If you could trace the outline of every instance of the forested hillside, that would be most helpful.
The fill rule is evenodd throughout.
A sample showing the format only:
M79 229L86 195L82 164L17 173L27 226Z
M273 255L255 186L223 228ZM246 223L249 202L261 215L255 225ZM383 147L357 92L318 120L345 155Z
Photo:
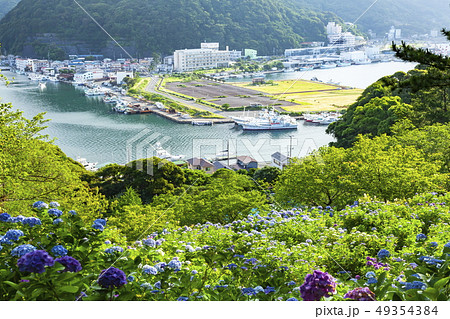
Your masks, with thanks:
M431 0L427 1L419 0L379 0L358 20L357 25L364 31L372 30L381 36L388 32L391 26L402 29L402 33L406 35L430 33L431 29L440 29L444 26L449 27L450 8L447 1L437 0ZM353 22L367 9L374 3L374 0L293 0L303 7L323 11L329 11L334 13L349 22Z
M154 52L169 54L178 49L199 47L200 42L205 41L220 42L223 47L227 45L232 49L254 48L262 55L281 54L285 48L297 47L302 41L325 40L325 26L329 20L338 20L336 16L330 13L320 13L307 9L298 9L290 1L274 0L135 0L80 0L79 3L114 37L133 54L150 54ZM48 48L62 47L66 53L102 53L107 52L109 38L73 0L62 0L57 2L45 0L23 0L0 21L0 41L5 49L12 53L21 54L25 51L29 55L47 55Z

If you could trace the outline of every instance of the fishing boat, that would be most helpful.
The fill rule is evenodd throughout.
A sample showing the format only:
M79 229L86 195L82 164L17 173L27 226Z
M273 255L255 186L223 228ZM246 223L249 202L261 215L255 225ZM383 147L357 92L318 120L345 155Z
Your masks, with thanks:
M154 149L157 157L168 160L173 161L175 161L183 159L186 156L184 155L173 155L171 154L166 150L162 147L160 142L156 142L158 143L155 143Z
M266 119L268 120L260 120L256 119L252 121L242 124L243 129L246 130L258 131L261 130L278 130L297 129L297 122L292 118L286 115L278 116L271 118Z
M94 162L88 162L86 159L86 158L77 157L76 161L80 163L86 170L95 171L97 170L96 165L98 164L97 162L93 163Z
M336 68L337 66L337 64L335 63L326 63L324 64L323 64L319 67L322 69L327 69Z

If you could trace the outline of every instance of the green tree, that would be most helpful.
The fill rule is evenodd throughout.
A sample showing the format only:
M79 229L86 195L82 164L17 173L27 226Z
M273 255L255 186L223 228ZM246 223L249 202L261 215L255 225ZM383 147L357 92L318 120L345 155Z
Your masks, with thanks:
M24 118L21 111L14 111L11 104L0 104L0 206L11 211L20 211L35 201L39 200L48 201L56 201L67 207L76 203L85 218L96 216L107 206L101 195L89 189L88 185L81 181L81 176L86 171L81 165L69 158L56 146L49 142L47 136L41 134L47 121L43 117L43 112L30 119Z
M253 177L255 180L264 182L270 184L268 185L273 185L281 174L281 170L279 168L271 166L267 166L257 170L253 175Z

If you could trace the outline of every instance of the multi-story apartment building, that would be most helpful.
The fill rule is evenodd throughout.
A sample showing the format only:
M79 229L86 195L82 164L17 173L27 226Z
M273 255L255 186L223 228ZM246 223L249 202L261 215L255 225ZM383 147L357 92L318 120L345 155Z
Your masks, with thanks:
M227 67L232 58L236 58L238 51L229 51L228 47L224 50L219 50L219 43L202 43L200 49L194 49L176 50L174 53L174 70L180 72L214 68Z

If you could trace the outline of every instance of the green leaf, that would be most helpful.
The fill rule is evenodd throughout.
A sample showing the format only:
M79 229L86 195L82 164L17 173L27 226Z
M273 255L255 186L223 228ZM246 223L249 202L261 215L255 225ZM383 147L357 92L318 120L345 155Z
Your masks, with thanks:
M443 278L437 281L434 285L434 286L436 289L440 289L448 283L450 279L450 277L445 277L447 278Z
M72 286L62 286L64 287L60 287L56 290L63 292L74 293L78 292L79 288L80 287Z
M19 285L10 281L3 281L3 283L8 285L16 289L16 290L20 290L20 289Z

